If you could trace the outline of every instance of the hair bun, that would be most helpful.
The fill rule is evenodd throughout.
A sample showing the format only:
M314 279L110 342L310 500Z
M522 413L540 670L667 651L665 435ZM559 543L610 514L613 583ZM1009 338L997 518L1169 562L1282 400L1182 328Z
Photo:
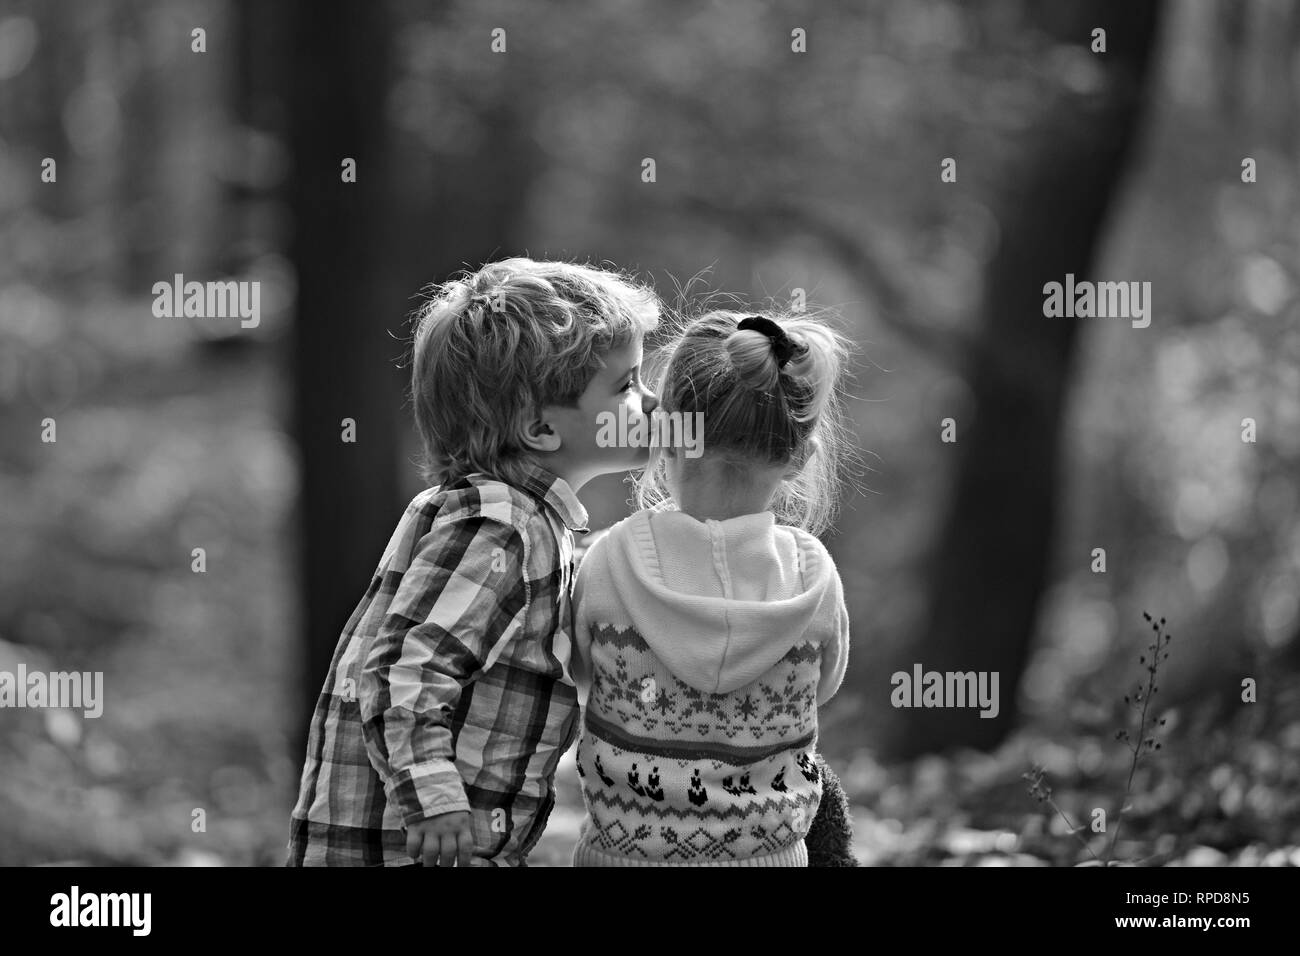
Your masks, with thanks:
M756 331L768 337L777 360L778 369L783 368L793 358L807 351L807 346L801 343L796 343L775 321L760 315L753 315L741 320L737 326L737 330L749 330Z

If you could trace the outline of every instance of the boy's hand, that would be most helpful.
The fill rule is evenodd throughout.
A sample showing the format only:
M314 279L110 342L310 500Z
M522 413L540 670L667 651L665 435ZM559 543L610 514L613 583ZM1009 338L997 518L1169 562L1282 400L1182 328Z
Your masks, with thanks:
M473 859L474 844L471 827L471 814L465 810L441 814L407 826L406 845L407 854L414 859L422 861L424 866L470 866Z

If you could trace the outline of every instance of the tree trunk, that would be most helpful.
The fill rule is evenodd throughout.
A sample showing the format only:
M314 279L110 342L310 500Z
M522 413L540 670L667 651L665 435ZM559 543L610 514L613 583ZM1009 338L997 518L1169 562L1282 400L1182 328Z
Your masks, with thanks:
M376 276L386 256L386 217L392 206L385 168L384 113L388 33L384 4L351 3L324 11L319 4L298 0L291 5L276 50L290 51L289 142L293 163L290 198L295 230L290 252L297 271L297 314L292 341L294 369L294 427L301 453L300 546L306 664L302 674L304 718L299 724L299 754L305 746L306 719L324 680L341 630L365 590L401 511L397 479L397 426L401 397L389 316L377 304ZM343 158L354 158L359 166L356 183L341 181ZM355 421L355 443L343 442L343 419Z
M1109 209L1134 142L1155 39L1159 4L1153 0L1115 0L1082 12L1073 7L1037 14L1072 21L1045 25L1063 42L1087 43L1092 27L1105 27L1109 51L1099 55L1107 79L1102 91L1089 99L1073 98L1072 109L1056 109L1025 150L1025 168L1011 175L999 217L1003 242L988 267L980 312L982 328L964 374L974 399L971 411L957 426L955 477L929 579L930 624L903 669L918 661L926 671L987 671L999 673L999 716L980 718L978 708L900 709L885 750L901 757L963 746L988 749L1001 741L1015 723L1018 686L1029 656L1042 591L1048 580L1058 496L1058 449L1078 321L1043 316L1043 287L1046 282L1089 278Z

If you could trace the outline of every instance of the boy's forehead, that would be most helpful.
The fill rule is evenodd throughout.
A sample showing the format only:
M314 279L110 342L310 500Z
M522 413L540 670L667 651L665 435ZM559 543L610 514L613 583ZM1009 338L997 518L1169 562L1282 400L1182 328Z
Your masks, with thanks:
M618 343L599 356L600 360L606 369L613 369L620 372L633 365L638 364L642 352L643 336L638 333Z

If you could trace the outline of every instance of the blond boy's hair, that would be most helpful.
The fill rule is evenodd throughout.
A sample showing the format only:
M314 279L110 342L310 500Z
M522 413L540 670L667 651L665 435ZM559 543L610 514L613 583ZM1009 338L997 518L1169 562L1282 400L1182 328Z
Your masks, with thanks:
M432 288L416 317L412 348L411 394L417 428L423 445L422 474L430 484L448 484L476 471L515 484L534 453L521 441L527 427L545 405L574 405L601 366L603 354L656 327L661 305L653 290L616 271L560 261L540 261L519 257L490 263Z

